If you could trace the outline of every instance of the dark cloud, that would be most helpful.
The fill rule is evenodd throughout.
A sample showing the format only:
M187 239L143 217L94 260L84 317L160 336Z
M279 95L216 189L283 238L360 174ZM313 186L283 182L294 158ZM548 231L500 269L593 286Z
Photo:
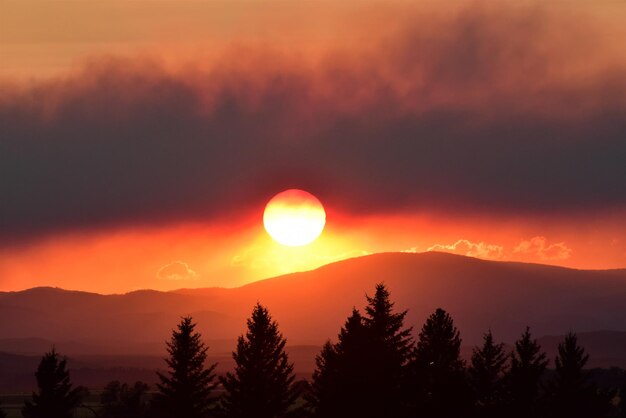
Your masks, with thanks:
M552 34L549 16L536 12L502 14L479 11L462 13L450 20L432 23L425 19L404 33L349 56L335 56L312 67L295 66L272 55L274 62L265 62L262 52L253 64L217 63L211 71L166 72L151 63L110 60L91 65L80 75L23 88L5 86L0 101L0 218L3 243L57 231L128 224L169 222L190 219L225 218L253 204L260 204L279 190L294 187L308 189L329 204L357 213L434 210L443 212L556 216L626 208L626 80L623 63L602 54L602 40L584 43Z

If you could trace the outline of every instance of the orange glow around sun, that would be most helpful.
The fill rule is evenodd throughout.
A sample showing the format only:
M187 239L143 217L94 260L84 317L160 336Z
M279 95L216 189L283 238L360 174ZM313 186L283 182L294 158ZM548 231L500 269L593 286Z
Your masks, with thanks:
M498 219L472 217L452 219L429 214L368 217L356 217L328 204L324 210L333 221L325 225L323 233L309 245L294 247L279 244L268 235L259 219L262 205L225 224L205 222L161 225L152 227L131 227L60 235L21 246L0 248L0 291L20 290L38 286L55 286L101 293L122 293L137 289L167 290L203 287L236 287L255 281L293 272L311 270L343 259L381 252L409 252L442 251L499 261L530 262L585 269L623 268L626 257L626 224L623 216L572 227L573 220L564 219L562 223L535 221L506 222ZM163 274L173 267L183 269L173 274Z
M320 201L313 195L305 191L297 189L289 189L274 196L266 205L263 218L264 226L268 234L278 243L288 246L303 246L309 244L319 237L323 230L326 222L326 213Z

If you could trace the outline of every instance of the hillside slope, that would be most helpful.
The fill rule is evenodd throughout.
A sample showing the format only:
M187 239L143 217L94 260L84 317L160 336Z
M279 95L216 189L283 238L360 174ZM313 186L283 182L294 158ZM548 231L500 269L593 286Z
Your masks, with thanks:
M246 319L257 300L267 306L291 344L321 344L328 338L334 338L353 306L364 307L366 293L372 293L376 282L387 283L398 309L408 309L407 322L418 330L426 317L437 307L442 307L451 313L461 331L465 344L476 344L489 327L498 339L511 342L530 324L535 335L560 335L571 329L581 332L603 330L626 331L626 270L584 271L542 265L488 261L448 254L431 252L418 254L396 253L378 254L333 263L312 271L291 274L257 282L238 288L185 289L171 292L139 291L121 295L101 295L50 288L37 288L19 292L0 292L0 340L10 339L14 352L29 352L27 342L20 349L20 342L40 338L56 342L61 350L102 354L162 353L164 342L181 315L191 314L199 324L199 328L215 351L229 351L235 338L244 330Z

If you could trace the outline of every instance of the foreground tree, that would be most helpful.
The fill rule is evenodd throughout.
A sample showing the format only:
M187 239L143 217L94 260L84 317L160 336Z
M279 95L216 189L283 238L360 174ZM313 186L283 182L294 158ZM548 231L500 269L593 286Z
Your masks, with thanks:
M131 387L125 383L121 383L118 381L113 381L106 385L101 395L102 413L101 417L108 418L137 418L146 417L148 413L148 396L147 392L150 386L142 382L138 381Z
M44 354L35 374L37 382L38 391L32 393L32 401L26 401L22 413L25 418L70 418L74 416L74 411L80 404L85 393L85 389L81 387L72 388L69 372L66 367L66 359L60 359L58 354L54 348L49 352Z
M377 284L373 297L367 297L366 315L364 319L371 341L368 347L370 359L368 369L372 386L376 388L376 394L370 405L370 410L374 417L383 416L393 418L406 415L409 377L408 366L413 351L413 340L411 336L412 328L404 328L404 320L408 311L394 312L394 304L390 299L390 293L384 284Z
M471 359L471 365L468 370L474 397L475 415L486 418L502 416L502 409L504 401L504 380L506 369L506 365L508 358L505 352L503 343L495 344L490 330L483 337L483 343L482 347L474 349Z
M284 350L286 341L278 330L277 322L273 321L266 308L258 304L254 307L251 318L247 322L248 329L245 335L239 337L236 351L232 353L236 364L234 373L227 373L225 377L220 379L225 391L220 404L221 414L229 418L279 418L289 416L298 394L293 384L294 379L293 364L289 363L288 356Z
M157 384L158 392L155 396L153 404L154 408L153 415L169 418L169 417L202 418L209 416L214 400L211 395L216 386L214 370L217 364L205 367L208 347L201 341L201 334L195 331L195 325L190 317L184 317L172 334L171 340L167 344L167 351L170 355L166 360L169 370L166 374L158 373L160 383Z
M596 387L589 383L587 373L583 370L589 357L578 344L576 335L570 332L566 335L564 341L558 345L558 355L555 360L556 368L556 375L555 380L550 387L550 416L562 416L570 418L603 417L607 415L610 409L609 399L601 395Z
M315 417L324 418L344 418L350 416L356 416L364 418L374 416L370 403L376 396L377 384L370 374L370 369L373 359L369 350L371 339L362 317L358 310L354 309L341 331L336 344L326 343L316 359L316 369L313 375L310 395L307 399Z
M548 362L546 358L546 354L542 352L539 344L532 337L528 326L519 340L515 344L515 349L511 356L511 367L509 375L508 389L510 398L507 412L507 416L524 418L537 416L539 412L540 408L539 404L540 380L546 369Z
M403 327L406 311L395 313L388 289L382 284L377 284L374 296L367 297L366 315L362 316L355 308L341 330L336 344L327 343L317 358L317 367L313 377L309 405L318 418L343 418L347 416L357 416L361 418L375 418L384 417L393 418L407 416L408 382L408 365L412 352L413 341L410 335L412 329Z
M339 381L342 376L340 368L341 363L336 346L329 340L323 346L321 352L315 358L316 368L313 374L309 392L306 396L307 402L313 416L320 417L334 418L340 416L338 410L341 406L342 395L341 397L342 386Z
M454 418L467 416L471 408L471 400L470 391L465 380L464 363L460 357L460 348L461 344L460 333L454 325L452 318L442 309L437 309L426 321L421 330L415 353L414 372L415 385L417 392L417 415L421 417Z

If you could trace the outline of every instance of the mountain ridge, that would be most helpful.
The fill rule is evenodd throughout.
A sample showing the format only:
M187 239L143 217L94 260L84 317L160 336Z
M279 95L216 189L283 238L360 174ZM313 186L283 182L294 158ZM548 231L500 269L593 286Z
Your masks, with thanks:
M168 290L160 290L148 288L142 288L120 293L102 293L77 289L70 289L54 286L37 286L20 290L0 291L0 296L4 294L10 294L23 293L35 291L55 291L79 293L102 296L125 296L135 294L148 293L152 292L157 293L182 293L200 291L226 291L245 287L272 280L289 277L303 273L314 272L319 271L331 266L347 264L360 259L390 256L401 256L405 255L410 256L417 255L421 256L432 255L440 255L447 257L474 260L485 263L507 264L517 266L537 266L543 268L551 268L561 270L585 272L597 272L621 274L626 274L626 267L622 268L596 269L583 269L556 265L531 262L525 262L505 260L491 260L439 251L429 251L425 252L382 252L348 258L323 265L310 270L305 270L283 274L257 280L234 287L213 286L192 288L180 288Z
M529 325L535 335L561 335L571 329L582 333L604 329L626 332L626 269L582 270L548 265L484 260L445 253L383 253L353 258L322 266L314 270L287 274L232 288L213 287L162 292L149 289L109 295L47 287L36 288L15 292L0 292L0 338L41 338L53 341L73 341L93 348L98 354L115 353L161 353L163 343L181 316L191 314L208 341L233 341L245 330L245 321L257 300L267 306L292 345L320 345L329 338L334 339L353 307L362 308L365 304L365 295L373 292L375 283L386 282L397 310L408 309L407 324L417 332L428 315L440 306L450 312L466 344L473 345L480 342L483 332L490 327L497 339L510 343Z

